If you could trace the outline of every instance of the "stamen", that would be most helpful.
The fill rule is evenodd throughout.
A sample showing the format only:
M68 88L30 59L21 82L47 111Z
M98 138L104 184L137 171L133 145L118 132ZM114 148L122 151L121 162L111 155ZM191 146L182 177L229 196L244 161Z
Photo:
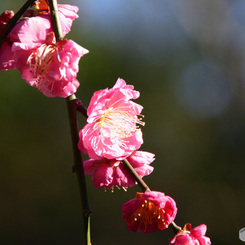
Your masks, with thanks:
M141 207L136 210L133 214L132 216L133 222L139 222L138 226L140 230L141 229L146 230L149 225L156 224L159 228L159 229L164 225L166 228L167 226L167 225L164 221L164 210L155 205L153 202L145 200Z
M135 124L139 124L143 126L146 124L142 121L143 115L137 115L133 106L120 106L116 107L110 106L104 113L94 126L94 129L110 128L112 133L112 137L120 142L120 147L126 148L129 141L126 140L126 138L132 137L134 132L138 131L139 127ZM140 116L140 118L137 117Z
M57 45L52 44L48 45L46 44L42 44L38 49L29 56L27 60L27 64L30 68L30 71L37 80L37 84L46 76L50 69L50 67L54 59L54 53L58 51L58 49ZM50 81L46 80L44 85L46 86L50 84ZM57 58L60 62L60 58L58 52L57 54Z

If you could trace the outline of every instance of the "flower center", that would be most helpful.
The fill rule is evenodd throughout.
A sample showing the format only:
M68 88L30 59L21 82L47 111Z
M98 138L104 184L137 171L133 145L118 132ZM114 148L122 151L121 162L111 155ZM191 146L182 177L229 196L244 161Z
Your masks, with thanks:
M27 63L29 66L35 78L39 77L42 78L47 74L54 59L53 54L56 50L57 52L57 48L55 45L51 44L52 45L42 44L37 50L30 55L27 61Z
M113 137L124 142L123 138L127 138L132 136L132 133L138 130L138 126L135 124L139 124L144 126L144 122L142 122L142 114L140 119L138 116L135 112L133 108L130 106L120 106L118 107L110 107L106 110L102 116L97 122L100 129L105 128L109 128L113 134Z
M132 218L132 222L137 222L138 224L138 229L141 230L146 231L148 226L155 226L160 230L162 226L163 223L167 229L168 225L165 223L164 218L165 211L164 210L160 208L151 201L149 201L145 200L141 207L139 208L133 213Z
M42 44L37 50L30 55L27 61L27 65L28 64L30 68L30 72L32 72L35 79L36 77L38 83L42 78L46 76L54 59L53 54L57 49L58 48L54 46L56 45L50 45Z

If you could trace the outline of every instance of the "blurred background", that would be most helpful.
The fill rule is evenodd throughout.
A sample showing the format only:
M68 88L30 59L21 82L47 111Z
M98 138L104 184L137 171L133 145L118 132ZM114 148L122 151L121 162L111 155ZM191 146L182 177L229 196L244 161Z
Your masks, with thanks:
M206 235L211 238L212 244L244 244L239 239L239 230L245 226L245 95L245 2L241 0L168 0L69 0L60 2L79 6L79 19L75 19L71 32L66 36L91 51L80 60L80 71L77 77L81 84L76 95L87 106L94 91L113 86L119 76L141 93L137 102L143 105L146 125L142 129L144 136L144 143L141 149L157 154L153 165L155 169L152 174L144 178L152 190L162 191L176 200L178 212L175 222L182 227L186 223L192 223L193 227L205 223L208 228ZM0 72L0 245L42 245L65 244L74 245L81 244L82 236L80 199L75 175L71 171L73 160L70 134L65 99L57 98L48 98L28 85L20 77L19 71ZM139 187L133 187L126 192L122 190L106 191L94 188L91 183L91 177L87 175L87 183L92 214L92 241L93 245L150 244L168 244L168 239L174 235L171 229L149 234L130 232L122 219L121 205L134 197L136 191L140 191ZM1 12L12 8L16 13L25 1L8 0L0 3ZM86 121L79 115L80 128Z

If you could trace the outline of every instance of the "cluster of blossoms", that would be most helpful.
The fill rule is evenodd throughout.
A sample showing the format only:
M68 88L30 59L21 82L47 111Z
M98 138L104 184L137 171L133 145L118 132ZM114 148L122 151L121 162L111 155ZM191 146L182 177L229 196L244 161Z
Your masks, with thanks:
M123 160L127 159L140 178L150 174L153 170L153 166L148 166L154 161L154 154L142 151L138 151L143 142L142 132L138 125L143 125L141 112L143 107L131 100L136 99L141 95L136 91L132 85L127 85L124 80L119 78L114 86L110 89L105 89L95 92L91 99L90 103L87 110L87 123L80 132L78 146L83 153L88 155L90 159L84 162L84 166L85 174L92 174L92 183L97 188L112 188L115 186L126 189L137 184L134 178L124 165ZM123 217L128 227L132 231L142 231L145 233L166 229L175 218L177 211L175 202L171 197L167 196L160 192L148 191L144 193L137 193L135 198L122 206Z
M80 139L78 143L78 148L91 158L84 162L84 169L86 174L93 174L93 185L98 188L104 187L111 188L115 186L120 186L126 189L136 184L135 180L125 167L122 161L126 158L134 168L141 178L142 177L149 174L153 171L153 167L148 165L154 160L154 154L142 151L137 151L143 142L142 133L141 129L136 124L144 124L139 117L143 107L130 100L139 98L139 92L134 90L134 87L126 84L124 80L119 78L113 88L109 89L105 89L95 92L91 99L90 103L87 110L87 123L80 132Z
M83 162L83 166L86 174L92 175L92 183L97 188L105 188L112 189L116 186L126 189L137 184L134 178L125 166L123 162L126 158L141 179L153 171L153 167L149 165L153 162L155 155L151 153L142 151L138 151L143 142L142 131L136 124L143 125L141 112L143 107L131 100L136 99L140 96L139 91L135 91L133 85L127 85L125 81L119 78L114 86L110 89L107 88L94 93L87 110L87 123L79 133L80 139L77 147L91 158ZM145 190L144 194L137 192L135 198L122 205L123 218L128 228L133 232L141 231L145 233L159 231L167 228L174 220L177 213L177 209L175 201L170 197L161 192L155 191ZM206 226L202 225L192 229L188 223L183 230L178 231L177 235L171 240L170 245L194 245L198 244L203 245L207 245L211 244L210 239L205 236L206 230Z
M144 125L142 111L143 107L133 101L139 97L140 93L131 85L127 85L123 79L119 78L113 87L100 90L94 93L87 109L87 124L81 129L77 146L84 154L88 155L89 159L83 162L83 166L85 175L92 175L92 183L97 188L112 189L116 186L126 189L137 184L139 179L152 173L153 167L149 165L154 161L155 157L153 153L138 150L143 143L142 131L138 125ZM0 70L18 69L21 73L21 77L31 86L36 88L48 97L67 97L75 93L79 85L77 78L79 59L89 51L71 40L63 39L56 40L51 18L50 10L46 0L41 0L34 3L35 10L28 10L12 29L0 48ZM141 231L145 233L163 230L173 223L177 213L176 202L170 197L161 192L151 190L147 188L141 193L137 192L135 198L122 205L123 218L128 228L134 232ZM207 226L201 225L192 229L190 224L186 224L183 229L179 229L175 237L170 241L170 245L211 245L210 239L205 236ZM78 17L78 7L69 5L58 5L58 11L62 32L64 36L70 31L73 20ZM4 33L8 23L14 16L13 11L5 11L0 17L0 35ZM125 161L128 162L137 176L133 175L125 165Z

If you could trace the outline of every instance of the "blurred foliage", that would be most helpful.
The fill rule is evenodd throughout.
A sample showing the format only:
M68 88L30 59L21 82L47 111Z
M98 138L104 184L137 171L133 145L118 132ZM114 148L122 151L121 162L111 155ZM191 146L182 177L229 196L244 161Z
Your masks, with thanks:
M62 2L80 6L80 19L75 21L71 32L67 36L91 51L81 59L78 79L81 83L77 96L87 106L94 91L113 86L119 76L142 93L137 102L143 105L146 125L142 128L145 141L141 149L155 153L154 172L145 178L151 189L164 192L176 200L179 211L176 218L176 223L182 226L188 222L195 226L204 223L208 226L207 236L211 238L212 244L239 244L238 231L245 226L245 214L243 210L245 202L245 162L244 65L244 11L245 5L243 1L208 0L166 1L125 0L75 1ZM71 170L73 160L65 100L60 98L46 98L41 93L30 87L21 79L18 71L0 72L0 125L1 131L0 154L0 231L0 244L15 245L82 244L81 209L76 179ZM173 234L170 229L152 234L130 233L122 219L121 205L135 196L135 192L141 190L136 186L127 191L117 190L113 193L95 189L91 183L91 177L87 176L89 195L92 212L92 243L98 245L143 244L168 244L168 240ZM12 8L16 12L22 3L14 1L1 2L1 11ZM79 119L81 128L86 121L81 116Z

